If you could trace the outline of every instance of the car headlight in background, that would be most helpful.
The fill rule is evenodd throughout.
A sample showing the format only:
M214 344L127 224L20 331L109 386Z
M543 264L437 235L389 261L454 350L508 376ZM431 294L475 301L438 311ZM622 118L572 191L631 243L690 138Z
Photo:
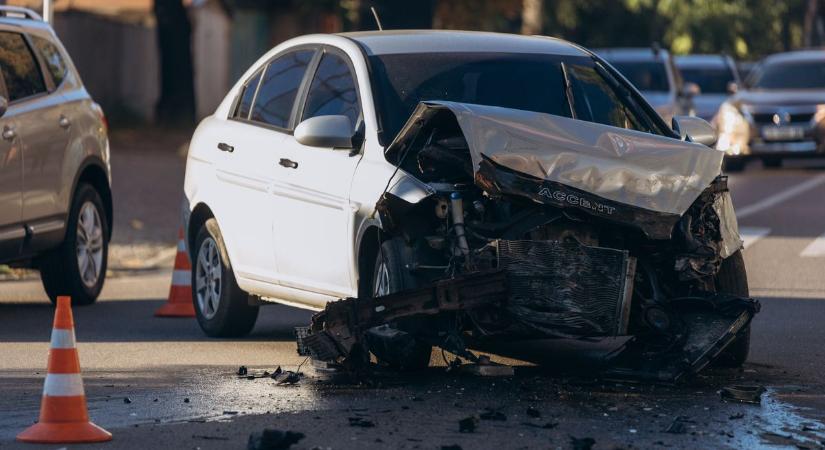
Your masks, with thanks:
M718 132L718 139L716 145L716 149L723 151L730 155L738 155L748 153L748 144L750 136L750 126L747 120L737 107L728 102L724 102L720 107L719 110L713 120Z
M816 111L811 121L811 125L816 126L819 124L825 124L825 104L817 105Z

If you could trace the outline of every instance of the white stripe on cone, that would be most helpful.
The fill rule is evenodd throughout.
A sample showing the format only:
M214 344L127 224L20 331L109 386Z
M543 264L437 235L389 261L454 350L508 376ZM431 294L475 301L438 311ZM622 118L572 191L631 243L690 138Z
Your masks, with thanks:
M51 336L51 348L56 349L70 349L76 347L75 342L75 337L74 330L53 328Z
M187 270L174 270L172 277L172 284L180 286L191 286L191 272Z
M180 252L185 252L186 250L185 244L183 240L178 240L177 247L177 251Z
M49 373L46 377L43 394L45 396L64 396L81 396L85 395L81 376L79 373L75 374L55 374Z

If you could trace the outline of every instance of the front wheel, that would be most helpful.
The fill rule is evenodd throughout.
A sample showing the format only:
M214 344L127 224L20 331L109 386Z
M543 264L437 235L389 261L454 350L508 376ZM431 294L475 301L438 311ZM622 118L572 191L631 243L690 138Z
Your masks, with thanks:
M744 260L741 250L740 250L723 261L716 277L716 288L720 292L736 295L742 297L749 297L749 291L747 277ZM723 367L741 367L747 359L749 353L750 343L751 327L749 324L732 343L722 353L716 361L716 365Z
M109 225L100 195L91 185L84 183L79 185L74 196L68 218L65 238L62 244L42 257L39 264L42 283L50 300L55 303L58 296L71 296L72 305L88 305L95 302L103 287L107 268L108 256Z
M407 331L415 323L396 323L373 328L367 331L367 340L372 352L380 362L397 369L408 370L420 370L428 367L432 351L432 346L415 338L412 334ZM374 297L385 295L416 287L417 283L408 268L410 249L399 239L394 239L383 242L378 253L372 274L371 293Z
M236 337L248 334L255 325L259 309L257 305L249 305L247 293L240 289L234 275L215 219L209 219L200 229L195 240L192 270L193 289L192 290L194 307L199 325L209 337Z

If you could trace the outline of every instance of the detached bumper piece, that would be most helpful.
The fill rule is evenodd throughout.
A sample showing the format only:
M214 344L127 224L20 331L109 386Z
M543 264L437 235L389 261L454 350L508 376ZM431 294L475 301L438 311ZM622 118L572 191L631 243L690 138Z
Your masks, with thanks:
M753 317L761 309L757 300L724 294L709 294L705 297L695 297L671 300L670 310L671 316L677 316L681 323L677 330L666 335L658 336L638 336L631 339L614 359L610 361L610 367L605 374L607 378L621 380L637 380L657 382L677 382L700 371L715 359L738 338L742 337L747 331Z
M508 292L505 274L501 271L485 271L456 277L452 279L439 281L428 287L413 289L376 298L350 298L329 303L325 310L314 315L309 330L299 333L299 353L326 361L339 361L366 356L367 346L365 335L367 330L403 318L417 316L432 316L445 312L470 311L481 307L503 305Z

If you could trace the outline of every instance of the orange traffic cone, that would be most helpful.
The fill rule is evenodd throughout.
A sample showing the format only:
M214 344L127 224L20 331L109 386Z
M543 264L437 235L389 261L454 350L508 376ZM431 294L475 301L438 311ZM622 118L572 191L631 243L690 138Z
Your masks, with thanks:
M183 229L179 227L177 250L168 301L155 312L155 317L195 317L195 312L192 299L191 276L191 267L188 256L185 249L185 244L183 238Z
M24 442L41 443L75 443L108 441L112 439L111 433L92 423L89 419L82 379L80 373L79 359L75 344L74 327L70 297L59 296L57 302L48 361L48 370L45 381L40 414L38 422L17 435L17 439Z

